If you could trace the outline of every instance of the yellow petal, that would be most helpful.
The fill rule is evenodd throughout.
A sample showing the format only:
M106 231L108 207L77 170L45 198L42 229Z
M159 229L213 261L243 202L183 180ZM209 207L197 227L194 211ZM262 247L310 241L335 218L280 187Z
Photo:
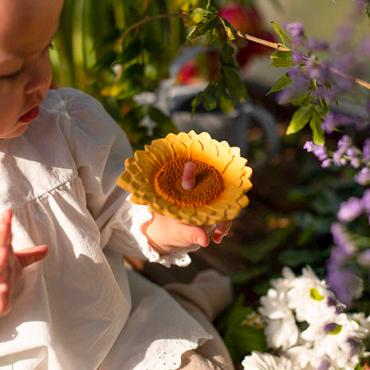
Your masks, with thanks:
M243 169L246 162L246 161L247 160L242 157L234 157L233 161L228 164L224 170L223 174L225 177L226 178L238 176L239 177L242 170Z
M198 134L195 134L197 133L193 130L191 130L188 134L189 136L192 140L197 139L198 139Z
M191 137L187 134L183 132L182 132L177 135L179 141L183 143L185 146L189 148L192 141Z
M155 159L162 165L167 162L173 159L172 150L169 148L163 145L152 145L148 151L153 158Z
M241 152L239 147L230 147L230 151L229 149L230 154L235 155L233 156L239 157L241 153Z
M211 140L212 140L211 136L206 132L202 132L202 133L198 135L198 140L202 143L204 147L210 144L211 144Z
M211 165L213 165L213 161L217 163L218 155L218 151L215 145L208 144L204 146L204 150L203 151L199 157L199 161L200 160L207 163Z
M170 143L170 144L173 150L176 154L176 157L179 158L188 158L189 156L189 148L181 141L175 141L175 140Z
M137 164L142 171L147 174L148 174L150 178L152 175L158 171L158 163L149 153L142 150L137 150L135 153L135 159Z
M189 153L190 151L190 159L200 159L201 155L202 150L203 152L203 147L201 143L197 140L195 139L191 141Z

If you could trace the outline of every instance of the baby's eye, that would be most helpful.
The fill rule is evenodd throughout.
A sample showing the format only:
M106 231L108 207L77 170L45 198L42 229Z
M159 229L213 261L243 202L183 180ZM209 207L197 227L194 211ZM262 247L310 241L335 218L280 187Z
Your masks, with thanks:
M12 79L16 78L21 74L22 70L22 69L19 70L13 73L5 75L0 75L0 79Z

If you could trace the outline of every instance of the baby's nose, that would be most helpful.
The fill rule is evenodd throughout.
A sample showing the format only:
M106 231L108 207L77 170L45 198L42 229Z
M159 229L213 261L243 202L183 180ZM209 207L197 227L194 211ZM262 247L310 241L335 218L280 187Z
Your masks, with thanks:
M51 70L50 61L44 62L46 61L40 61L35 64L33 69L29 73L29 79L26 84L24 90L26 94L30 94L35 92L41 89L48 89L50 85L51 81Z

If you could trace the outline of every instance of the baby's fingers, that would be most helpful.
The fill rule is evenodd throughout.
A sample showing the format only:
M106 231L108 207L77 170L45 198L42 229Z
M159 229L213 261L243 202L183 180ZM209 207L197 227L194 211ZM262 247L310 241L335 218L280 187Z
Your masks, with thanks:
M29 248L28 248L15 252L15 254L19 261L22 268L24 268L36 262L40 261L46 257L48 253L49 249L47 245L39 245L41 246L37 246Z
M223 237L227 235L232 225L232 221L223 221L219 223L216 228L212 238L213 240L216 244L220 244L222 241Z
M10 288L8 278L9 278L8 263L8 257L9 253L7 248L3 247L0 247L0 316L1 316L8 312Z
M11 232L11 227L12 213L10 209L9 209L4 212L0 222L0 248L4 248L9 249L11 244L12 235Z

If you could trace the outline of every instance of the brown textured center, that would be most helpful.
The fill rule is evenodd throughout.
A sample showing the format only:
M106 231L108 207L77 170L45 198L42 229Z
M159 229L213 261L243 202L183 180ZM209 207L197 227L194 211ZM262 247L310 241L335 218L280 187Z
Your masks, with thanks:
M222 177L215 168L208 164L198 160L192 160L195 168L196 186L191 190L184 190L181 184L185 163L189 161L187 158L176 158L166 163L156 174L154 183L157 192L166 200L179 206L188 206L193 205L197 206L207 204L220 195L224 188Z

